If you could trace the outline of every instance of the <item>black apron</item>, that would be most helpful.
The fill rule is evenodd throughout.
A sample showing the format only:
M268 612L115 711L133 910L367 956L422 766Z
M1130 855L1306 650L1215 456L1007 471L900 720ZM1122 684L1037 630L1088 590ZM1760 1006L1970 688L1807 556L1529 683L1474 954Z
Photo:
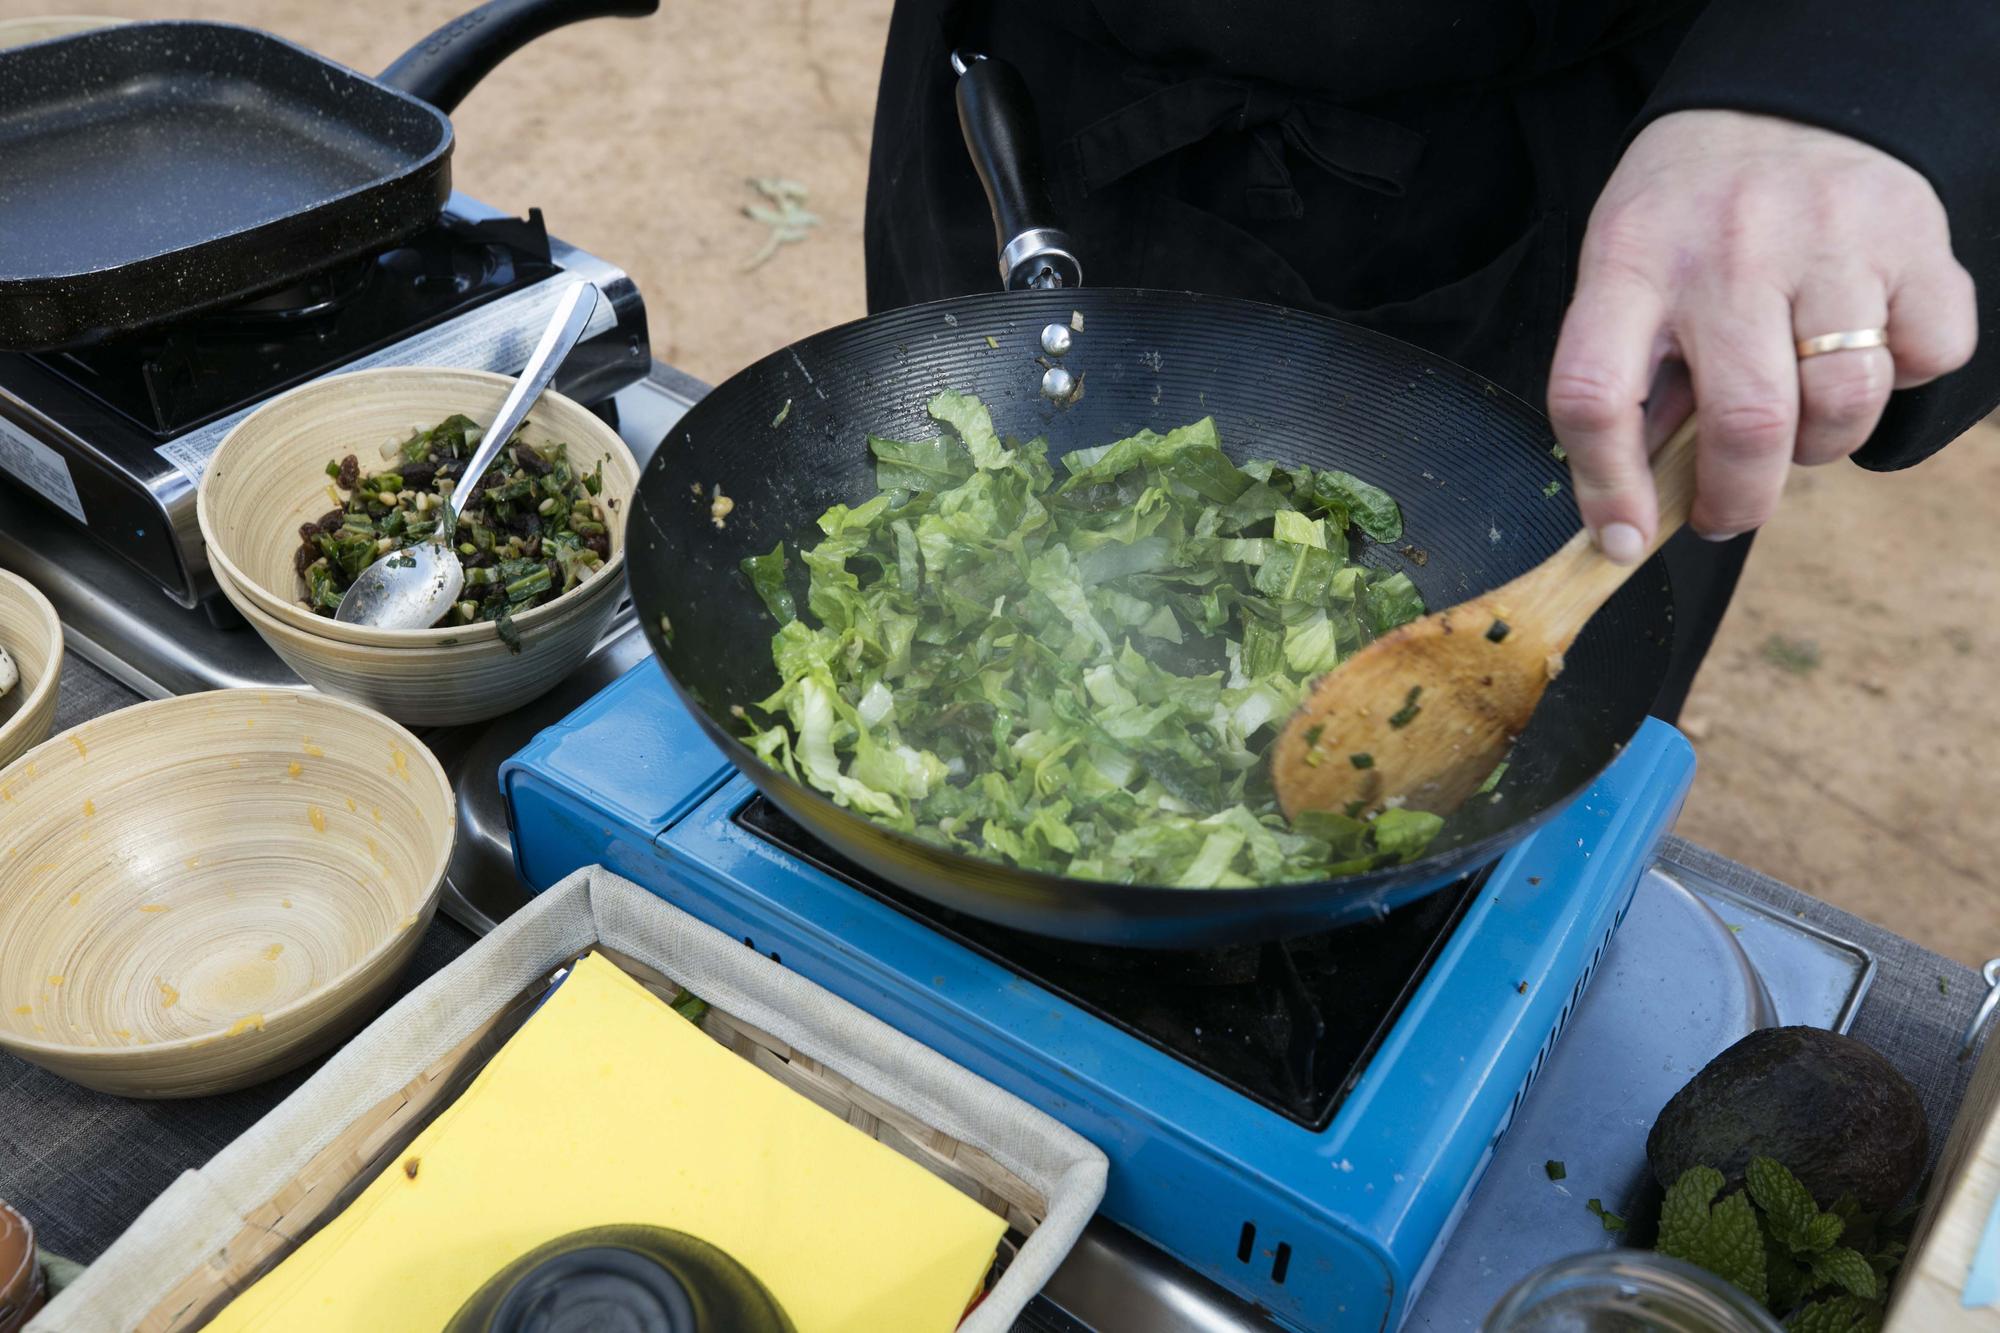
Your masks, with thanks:
M899 0L892 22L874 130L865 230L869 306L876 311L996 287L992 222L958 131L949 56L956 48L1000 55L1019 67L1037 103L1053 192L1091 285L1185 289L1285 304L1353 322L1432 349L1538 404L1570 287L1582 228L1639 107L1673 50L1691 6L1604 0L1579 27L1558 0L1354 0L1325 6L1246 0L1220 7L1191 0L1074 0L1066 7L958 0ZM1676 595L1676 660L1655 712L1675 717L1732 592L1750 540L1709 544L1684 533L1666 547Z

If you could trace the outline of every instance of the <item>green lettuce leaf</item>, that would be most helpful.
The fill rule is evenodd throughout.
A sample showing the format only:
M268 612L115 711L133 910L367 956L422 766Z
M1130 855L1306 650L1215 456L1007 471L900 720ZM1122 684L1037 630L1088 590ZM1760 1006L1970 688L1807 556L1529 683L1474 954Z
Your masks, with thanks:
M845 805L928 843L1064 876L1217 889L1360 873L1421 855L1442 822L1419 811L1389 811L1366 823L1327 813L1286 821L1272 794L1264 753L1312 679L1334 668L1385 623L1422 612L1413 586L1347 561L1347 492L1308 470L1230 461L1211 419L1066 454L1059 483L1043 440L1003 443L985 406L971 395L939 393L928 406L942 433L916 442L870 437L879 494L828 508L809 540L743 561L743 574L780 623L770 648L780 684L748 717L746 742L757 756Z

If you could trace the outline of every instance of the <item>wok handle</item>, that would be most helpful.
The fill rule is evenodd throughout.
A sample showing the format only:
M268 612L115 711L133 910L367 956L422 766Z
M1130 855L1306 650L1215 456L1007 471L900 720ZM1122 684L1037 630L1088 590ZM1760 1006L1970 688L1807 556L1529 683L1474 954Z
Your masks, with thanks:
M604 17L642 18L657 12L659 0L493 0L441 26L385 69L378 80L408 93L449 115L485 75L523 46L553 30L583 20Z
M1081 285L1081 265L1056 214L1039 148L1039 131L1032 98L1018 71L1008 62L983 56L954 53L951 60L958 75L956 99L962 132L974 166L986 193L995 225L999 269L1006 289L1076 287Z

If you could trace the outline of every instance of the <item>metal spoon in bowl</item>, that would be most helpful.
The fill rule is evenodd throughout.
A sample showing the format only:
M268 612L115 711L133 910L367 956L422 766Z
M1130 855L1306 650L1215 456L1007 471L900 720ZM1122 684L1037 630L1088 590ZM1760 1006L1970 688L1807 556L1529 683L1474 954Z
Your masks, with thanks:
M529 361L445 501L432 539L385 554L365 569L343 595L335 615L337 621L387 629L420 629L434 626L460 598L465 574L453 541L457 521L465 504L478 493L477 483L534 406L584 332L597 306L596 286L586 281L575 283L561 299Z

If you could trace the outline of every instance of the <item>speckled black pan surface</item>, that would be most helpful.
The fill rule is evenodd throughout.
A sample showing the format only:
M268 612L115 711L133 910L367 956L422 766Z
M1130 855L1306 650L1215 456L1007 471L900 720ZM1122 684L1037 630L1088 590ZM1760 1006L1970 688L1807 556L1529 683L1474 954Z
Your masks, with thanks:
M1579 519L1543 417L1474 375L1415 348L1326 319L1270 306L1183 293L1089 290L981 295L897 311L827 331L766 357L714 390L675 426L643 475L628 530L631 582L643 623L676 688L747 775L787 812L848 857L908 889L951 907L1028 931L1113 944L1179 947L1296 933L1359 918L1449 883L1490 860L1588 784L1643 722L1667 667L1673 599L1658 559L1639 572L1587 628L1514 755L1497 803L1475 800L1416 864L1332 881L1242 890L1196 891L1067 880L942 851L893 833L771 770L736 743L728 706L763 698L778 682L767 647L775 625L737 569L742 557L818 535L813 522L832 503L863 501L876 492L866 434L912 439L936 433L923 405L945 387L979 394L1004 436L1046 436L1055 454L1213 415L1231 456L1346 469L1391 491L1405 511L1405 543L1361 547L1360 559L1406 571L1436 608L1531 569L1575 532ZM1085 378L1082 400L1059 410L1040 397L1039 329L1075 312L1085 323L1064 363ZM737 504L720 531L710 522L708 494L717 483Z
M148 22L111 27L0 52L0 350L37 350L112 337L254 295L402 237L435 219L450 191L451 121L417 98L266 33L216 22Z

